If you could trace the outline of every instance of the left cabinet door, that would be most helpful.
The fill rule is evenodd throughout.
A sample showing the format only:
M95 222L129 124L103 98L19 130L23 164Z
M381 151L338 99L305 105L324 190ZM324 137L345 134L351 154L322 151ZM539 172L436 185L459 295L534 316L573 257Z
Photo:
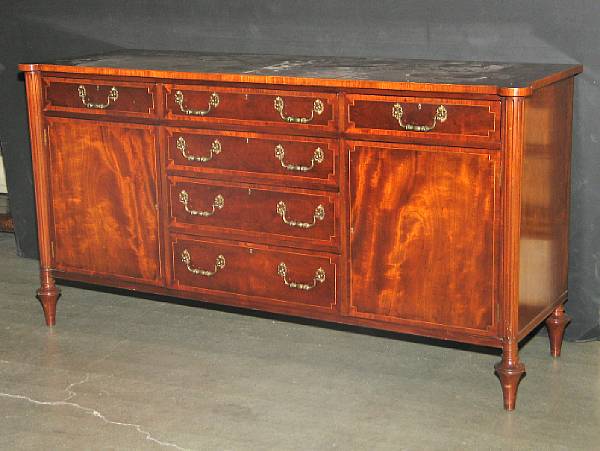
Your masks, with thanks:
M157 284L161 278L158 201L156 132L152 126L57 118L47 118L48 148L50 159L50 195L55 268L61 271Z

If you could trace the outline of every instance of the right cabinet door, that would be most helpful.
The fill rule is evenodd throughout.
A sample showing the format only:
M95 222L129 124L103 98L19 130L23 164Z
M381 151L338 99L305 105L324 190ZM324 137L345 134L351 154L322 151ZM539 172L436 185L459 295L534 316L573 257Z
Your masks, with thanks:
M428 328L444 327L466 333L493 334L496 324L496 270L498 256L496 235L499 217L500 153L458 148L445 148L377 143L363 144L353 143L349 149L350 187L350 216L351 292L349 314L358 317Z

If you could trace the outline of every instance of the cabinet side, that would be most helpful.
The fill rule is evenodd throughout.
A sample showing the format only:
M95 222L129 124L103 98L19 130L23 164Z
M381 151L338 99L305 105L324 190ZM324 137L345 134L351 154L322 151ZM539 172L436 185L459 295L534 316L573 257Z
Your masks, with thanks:
M567 296L569 203L570 189L570 169L572 134L572 121L573 77L537 90L531 97L525 99L524 112L524 136L521 203L519 299L519 338L523 337L547 317L555 307L564 302Z

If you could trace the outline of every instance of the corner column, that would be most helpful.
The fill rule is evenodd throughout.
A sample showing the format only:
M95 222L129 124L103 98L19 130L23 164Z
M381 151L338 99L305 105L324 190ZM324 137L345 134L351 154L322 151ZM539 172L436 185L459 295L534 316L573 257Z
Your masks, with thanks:
M501 284L501 320L502 360L495 365L495 371L500 380L503 394L504 406L505 410L515 410L517 393L519 383L525 373L525 365L519 360L518 343L519 280L521 205L521 185L523 161L523 139L524 99L520 97L505 97L504 102L503 132L505 139L503 169L503 243L501 270L502 277Z
M42 305L47 326L55 326L56 305L60 292L52 275L52 245L50 231L50 184L49 163L43 117L43 89L40 71L34 70L25 72L31 149L34 181L40 265L40 287L37 291L37 295Z

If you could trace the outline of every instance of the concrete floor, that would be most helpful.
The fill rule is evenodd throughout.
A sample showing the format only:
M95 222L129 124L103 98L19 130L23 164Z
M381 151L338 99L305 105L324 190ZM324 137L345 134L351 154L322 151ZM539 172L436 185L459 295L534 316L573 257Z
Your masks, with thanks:
M12 235L0 234L0 449L185 449L208 450L396 450L447 449L600 450L600 343L565 344L561 360L550 358L546 337L535 337L524 346L521 355L529 373L521 383L516 411L508 413L502 410L500 386L491 369L498 358L497 354L410 340L398 335L315 324L184 305L64 286L58 312L58 325L52 330L43 325L41 308L32 295L37 286L37 262L16 257Z

